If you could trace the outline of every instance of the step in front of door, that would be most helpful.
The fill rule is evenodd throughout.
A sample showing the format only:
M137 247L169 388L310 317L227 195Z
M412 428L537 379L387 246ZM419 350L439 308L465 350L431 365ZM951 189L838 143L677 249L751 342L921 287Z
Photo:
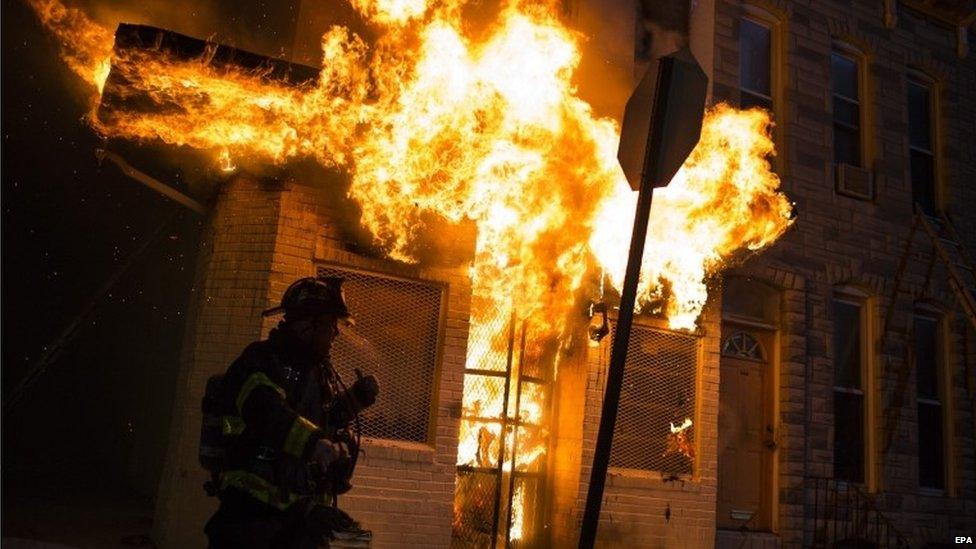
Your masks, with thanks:
M715 549L780 549L780 541L779 536L766 532L748 532L718 529L716 529L716 536Z

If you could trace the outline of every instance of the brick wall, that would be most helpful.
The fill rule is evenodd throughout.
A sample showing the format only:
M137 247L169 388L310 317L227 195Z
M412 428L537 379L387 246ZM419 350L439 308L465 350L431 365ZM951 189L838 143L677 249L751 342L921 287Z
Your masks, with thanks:
M703 336L699 340L698 382L695 433L698 454L693 477L665 482L662 472L609 468L597 538L599 547L618 547L622 546L691 548L713 546L715 531L716 455L717 443L719 323L718 318L720 297L717 292L711 295L701 320ZM559 420L559 431L554 452L561 462L554 472L553 481L556 485L553 518L555 546L573 546L578 536L587 494L600 418L611 340L606 337L600 345L578 355L576 364L560 365L558 400L574 403L567 407L579 410ZM560 484L575 481L571 489L560 488Z
M465 269L411 266L363 257L338 249L336 240L327 237L319 239L314 259L365 270L447 283L445 326L439 364L434 384L436 390L433 437L427 444L387 440L365 440L365 454L357 466L353 490L341 498L340 506L374 531L373 548L414 546L419 547L449 547L451 540L456 461L470 302L470 283Z
M798 204L799 218L795 228L767 252L750 261L744 271L761 274L772 269L797 275L803 285L784 288L788 336L782 346L781 385L781 420L792 438L780 447L780 535L784 546L799 547L803 539L803 506L809 519L814 511L798 487L803 475L832 476L833 442L833 376L831 298L837 285L858 286L870 296L876 334L882 334L883 319L893 307L883 349L875 349L874 359L878 406L873 412L877 449L879 504L916 546L928 541L947 542L952 535L976 529L976 460L974 456L973 393L967 390L963 315L948 287L945 269L937 262L928 276L933 249L920 229L915 235L899 290L895 292L897 267L906 247L912 219L908 157L906 72L913 67L935 78L939 107L936 113L944 206L967 237L970 251L976 249L976 203L974 135L976 64L972 55L963 59L956 55L955 31L900 6L894 28L884 26L883 2L862 1L787 2L778 0L748 2L783 18L782 104L777 105L777 124L783 128L778 149L787 151L780 168L787 194ZM915 300L928 299L942 304L951 320L950 351L953 467L955 497L919 490L914 375L908 375L902 399L898 381L905 367ZM863 130L871 155L866 165L875 175L876 197L868 202L842 196L834 191L828 57L835 39L862 49L868 65L863 104L869 124ZM742 1L716 1L714 99L738 102L738 25ZM885 420L885 409L897 403L896 421ZM880 447L890 434L890 451L882 454Z
M203 525L216 506L217 500L205 497L202 487L206 477L196 458L200 419L199 404L208 376L223 372L249 342L265 337L278 319L262 319L260 311L277 303L286 287L297 278L314 274L317 262L329 262L362 269L445 283L447 288L442 349L434 383L436 409L432 439L428 444L366 439L352 491L342 497L341 506L374 531L373 547L402 547L404 543L429 547L447 547L450 543L455 464L470 290L464 268L417 267L361 257L345 250L342 227L333 220L343 218L332 194L293 182L263 184L244 175L227 182L220 192L203 243L195 290L198 294L187 333L174 413L174 420L152 535L159 547L204 547Z
M248 343L260 338L262 326L260 312L270 303L268 273L273 261L280 202L277 190L243 175L227 182L219 192L202 241L178 379L168 448L156 504L153 537L159 547L202 547L206 545L202 527L215 508L216 500L205 496L203 485L209 477L197 462L197 449L201 418L200 405L207 379L214 374L222 373Z
M618 547L627 544L637 547L712 547L715 535L716 449L720 296L712 295L703 320L705 336L701 339L700 388L696 394L699 410L695 428L699 451L695 479L664 483L661 473L610 468L597 540L599 546ZM598 349L583 348L560 360L553 398L553 436L549 463L551 543L555 548L576 546L588 487L609 356L610 338L606 338ZM638 28L636 3L625 1L578 0L566 3L570 24L590 36L583 46L584 53L579 74L581 96L594 105L597 113L619 119L622 115L623 107L647 63L635 63L636 40L645 38ZM714 0L698 0L690 18L690 48L707 74L711 74L713 63ZM670 506L670 520L664 517Z

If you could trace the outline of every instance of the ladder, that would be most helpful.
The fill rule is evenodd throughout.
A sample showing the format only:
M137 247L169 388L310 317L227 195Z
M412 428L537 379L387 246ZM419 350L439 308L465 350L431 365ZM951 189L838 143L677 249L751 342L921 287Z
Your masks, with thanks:
M877 351L884 354L891 329L897 302L913 245L920 221L920 216L916 214L905 242L904 249L900 258L882 327L881 337ZM903 404L908 381L912 370L911 365L911 360L907 360L903 367L898 370L896 386L891 401L885 408L883 413L884 437L882 445L882 456L887 456L893 440ZM932 269L928 268L926 287ZM890 365L890 359L887 359L885 369Z
M930 282L936 256L942 261L946 268L950 286L974 329L976 329L976 300L973 295L976 290L976 271L973 267L973 263L949 218L941 212L938 218L931 217L925 213L916 205L915 219L907 237L905 247L897 270L895 282L884 321L879 351L883 351L890 329L895 305L916 232L917 227L921 226L932 242L934 249L932 259L926 270L925 288ZM913 357L909 356L905 364L898 372L895 388L891 402L885 408L884 415L885 435L882 444L882 455L887 455L892 443L906 394L907 386L912 370ZM967 372L967 378L972 376Z
M967 252L953 224L946 214L940 212L937 220L939 227L934 227L929 217L916 206L918 216L925 231L932 240L934 249L946 266L950 285L965 312L973 329L976 330L976 282L976 272L972 258ZM968 356L964 356L966 372L966 387L974 416L976 416L976 399L973 394L975 384L974 379L973 365ZM953 249L958 260L954 261L950 252L942 243L947 243ZM963 339L964 345L968 346L968 336L964 334Z
M949 284L974 329L976 329L976 298L974 294L976 290L976 269L951 221L944 213L939 213L939 218L932 218L920 211L917 214L921 225L932 241L934 249L945 266L949 279Z

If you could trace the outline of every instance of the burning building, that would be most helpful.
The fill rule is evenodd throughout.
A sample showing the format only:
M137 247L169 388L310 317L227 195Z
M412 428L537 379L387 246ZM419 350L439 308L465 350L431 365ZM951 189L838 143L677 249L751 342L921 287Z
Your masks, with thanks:
M114 35L52 0L30 0L65 45L65 58L96 95L91 125L110 140L150 141L199 149L219 167L209 206L178 384L169 449L157 501L153 538L163 547L201 546L203 523L215 504L202 493L206 475L196 462L199 404L207 379L273 326L259 316L295 278L315 274L343 277L361 328L339 341L333 359L344 375L360 369L381 378L383 397L364 417L365 453L343 507L375 531L375 547L574 546L586 493L635 198L616 165L617 115L645 65L655 31L673 31L687 40L713 83L700 143L669 187L656 193L641 282L642 313L633 329L598 538L600 546L820 546L862 539L885 545L930 542L974 526L973 303L972 283L952 266L976 228L968 208L976 199L962 178L976 163L969 149L975 103L965 88L976 72L965 51L973 11L925 2L857 2L854 8L779 2L663 2L637 9L629 2L502 3L497 5L356 0L336 10L313 2L281 3L286 62L147 26L121 25ZM792 205L779 190L780 182L803 216L790 233ZM915 39L930 45L928 57L911 46Z

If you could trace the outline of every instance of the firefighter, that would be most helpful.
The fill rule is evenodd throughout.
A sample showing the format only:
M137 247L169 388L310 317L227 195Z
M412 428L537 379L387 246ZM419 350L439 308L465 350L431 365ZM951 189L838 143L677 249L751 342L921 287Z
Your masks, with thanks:
M264 311L265 316L285 314L266 340L250 344L208 392L213 392L204 401L205 423L219 407L220 438L219 467L209 467L214 476L209 490L219 496L220 506L204 528L212 549L305 548L328 547L328 539L369 541L370 534L335 506L337 494L349 490L348 478L358 450L356 440L348 435L348 424L361 410L374 402L379 391L376 379L371 376L360 377L347 389L329 362L330 347L342 328L354 324L341 290L342 278L308 278L297 280L284 293L280 306Z

